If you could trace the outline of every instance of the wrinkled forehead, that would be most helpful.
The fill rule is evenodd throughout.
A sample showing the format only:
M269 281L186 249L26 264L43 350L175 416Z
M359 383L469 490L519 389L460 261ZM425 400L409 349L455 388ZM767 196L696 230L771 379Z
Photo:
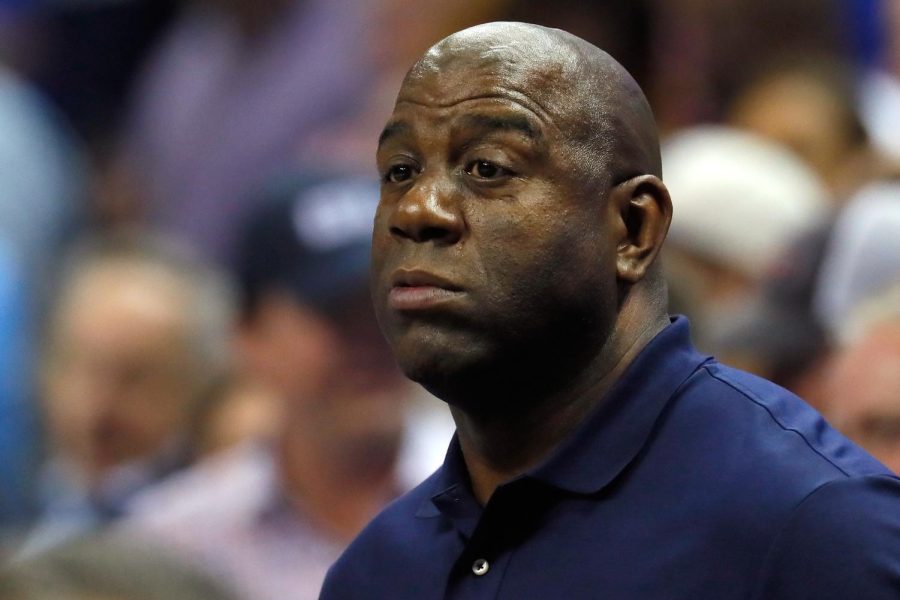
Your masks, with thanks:
M590 170L603 172L606 179L618 181L644 172L661 176L658 136L651 109L639 86L623 67L605 52L566 32L520 23L491 23L458 32L435 45L409 71L398 96L395 114L404 106L416 105L432 108L450 107L471 99L495 97L506 98L534 113L545 127L557 130L566 147L575 151Z
M409 102L431 106L449 106L472 98L505 96L516 100L545 119L555 122L571 117L577 105L573 100L578 68L577 61L569 49L550 37L532 32L523 40L519 28L509 25L510 32L501 28L499 32L486 35L482 32L467 30L447 38L430 49L409 72L398 95L397 103Z

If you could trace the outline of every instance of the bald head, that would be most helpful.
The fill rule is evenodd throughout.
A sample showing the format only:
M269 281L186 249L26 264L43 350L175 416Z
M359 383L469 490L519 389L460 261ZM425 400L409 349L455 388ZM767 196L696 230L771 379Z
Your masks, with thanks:
M642 174L662 175L657 131L651 109L641 89L628 72L608 54L582 39L563 31L529 24L501 22L476 26L456 33L435 44L408 72L397 101L415 100L429 80L439 79L454 70L470 73L474 83L483 83L485 97L497 93L499 89L520 94L520 100L556 126L564 138L570 142L576 164L590 174L603 178L609 186ZM447 96L447 88L433 87L442 96L428 99L435 104L453 104L455 99Z
M509 389L512 373L533 396L535 381L522 379L523 365L533 365L542 386L569 385L543 377L548 369L561 377L583 375L634 345L635 338L666 324L664 286L653 266L671 217L671 202L661 180L658 141L651 112L637 84L611 56L565 32L516 23L494 23L464 30L434 45L409 71L379 143L376 159L382 179L381 197L373 229L373 295L379 320L405 373L439 396L466 401L489 392L488 380L496 382L500 396L519 397ZM547 353L546 349L565 347L568 353Z

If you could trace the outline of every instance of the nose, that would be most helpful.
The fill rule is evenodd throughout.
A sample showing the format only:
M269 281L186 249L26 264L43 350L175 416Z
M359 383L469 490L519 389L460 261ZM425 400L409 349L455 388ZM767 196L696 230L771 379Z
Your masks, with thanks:
M461 239L465 228L465 224L449 182L442 182L436 178L427 179L421 176L415 186L406 192L399 201L390 219L390 230L393 236L421 243L432 242L439 245L453 245Z

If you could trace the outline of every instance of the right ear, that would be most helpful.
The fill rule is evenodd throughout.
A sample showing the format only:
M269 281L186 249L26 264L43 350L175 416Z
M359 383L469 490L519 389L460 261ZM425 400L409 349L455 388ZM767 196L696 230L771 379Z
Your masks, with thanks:
M617 248L617 277L621 280L634 284L643 279L650 267L654 263L664 241L672 218L672 207L670 195L664 183L656 176L647 174L634 177L619 184L610 191L609 198L610 208L617 222L615 229L618 233Z

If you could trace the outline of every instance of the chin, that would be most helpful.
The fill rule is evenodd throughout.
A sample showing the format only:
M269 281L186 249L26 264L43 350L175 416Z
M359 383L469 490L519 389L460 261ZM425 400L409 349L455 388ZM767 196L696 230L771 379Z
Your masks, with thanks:
M468 370L469 366L483 360L483 352L479 352L476 345L467 340L452 340L439 336L406 336L393 345L394 354L401 369L408 378L426 386L430 382L437 382L450 377L455 377Z

